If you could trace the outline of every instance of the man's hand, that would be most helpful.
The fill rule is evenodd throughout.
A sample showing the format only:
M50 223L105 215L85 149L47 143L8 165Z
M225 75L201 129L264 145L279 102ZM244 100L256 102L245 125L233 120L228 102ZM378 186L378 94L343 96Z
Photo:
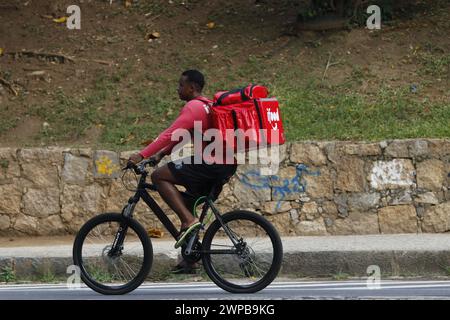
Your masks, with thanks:
M162 159L164 156L165 155L161 152L159 152L149 158L150 159L152 160L155 165L159 163Z
M130 162L134 164L138 164L140 162L144 159L142 155L140 153L136 153L134 154L133 154L129 157L128 162ZM149 158L151 160L152 160L155 165L159 163L162 159L164 156L163 152L159 152Z
M132 154L129 158L128 161L134 163L132 164L136 164L142 161L143 160L143 156L140 154L138 153L134 153L136 154Z

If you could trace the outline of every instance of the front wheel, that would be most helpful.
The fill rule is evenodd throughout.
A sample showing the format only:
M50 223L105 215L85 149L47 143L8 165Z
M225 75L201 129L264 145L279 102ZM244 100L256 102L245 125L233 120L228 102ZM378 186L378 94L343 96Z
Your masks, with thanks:
M224 214L221 218L223 225L217 220L208 228L203 239L202 249L203 253L203 265L206 272L213 282L226 291L234 293L252 293L262 290L274 280L281 267L283 252L281 240L278 233L271 223L262 216L252 212L239 210Z
M145 279L151 268L153 257L152 245L144 228L135 220L127 218L117 213L107 213L96 216L85 223L76 236L73 248L73 256L74 264L80 268L81 277L85 284L97 292L110 295L125 294L137 288Z

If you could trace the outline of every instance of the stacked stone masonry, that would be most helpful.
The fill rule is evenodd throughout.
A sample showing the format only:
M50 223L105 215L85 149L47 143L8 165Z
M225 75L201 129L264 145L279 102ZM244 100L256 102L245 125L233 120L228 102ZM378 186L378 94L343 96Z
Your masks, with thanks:
M392 140L377 142L318 142L310 141L289 143L279 148L282 162L276 175L267 175L260 171L262 165L252 164L239 165L236 176L225 187L217 203L222 212L238 209L252 210L267 217L276 227L282 235L346 235L350 234L439 233L450 231L450 139L421 139L417 140ZM100 150L49 147L45 148L0 148L0 236L60 235L74 234L87 219L101 212L120 212L132 193L126 189L122 181L120 168L133 151L119 152ZM136 209L135 217L147 227L162 228L161 224L144 204L140 203ZM178 224L178 218L162 201L158 195L152 193L174 223ZM132 188L136 183L132 174L125 177L125 185Z

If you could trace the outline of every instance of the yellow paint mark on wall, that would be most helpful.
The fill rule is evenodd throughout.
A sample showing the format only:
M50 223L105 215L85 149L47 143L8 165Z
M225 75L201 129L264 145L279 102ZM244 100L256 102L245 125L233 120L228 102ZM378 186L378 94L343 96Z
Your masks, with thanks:
M101 156L100 159L96 160L97 173L99 174L106 175L111 175L119 170L119 166L117 164L113 164L112 160L106 156Z

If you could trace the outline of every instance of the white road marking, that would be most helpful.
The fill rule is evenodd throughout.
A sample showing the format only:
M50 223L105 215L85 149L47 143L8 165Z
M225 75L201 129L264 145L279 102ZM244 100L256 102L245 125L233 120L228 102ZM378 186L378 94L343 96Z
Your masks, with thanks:
M380 281L380 288L368 288L366 281L352 282L286 282L276 282L267 287L264 291L275 291L284 290L291 291L305 289L314 291L321 290L375 290L398 289L405 289L450 288L450 281L388 281ZM204 292L219 291L224 291L212 283L145 283L135 290L148 290L161 289L169 291L196 291L200 290ZM34 285L26 284L24 285L0 285L0 291L33 291L46 290L59 291L63 290L78 291L93 291L83 284L80 288L68 288L66 284L42 284Z
M315 291L323 290L327 290L331 291L335 290L376 290L397 289L424 289L430 288L428 289L437 288L449 288L450 290L450 284L436 284L434 285L408 285L388 286L384 286L382 285L378 288L374 288L362 287L354 287L332 288L310 288L310 290L317 290ZM288 290L292 290L289 288L285 289Z

